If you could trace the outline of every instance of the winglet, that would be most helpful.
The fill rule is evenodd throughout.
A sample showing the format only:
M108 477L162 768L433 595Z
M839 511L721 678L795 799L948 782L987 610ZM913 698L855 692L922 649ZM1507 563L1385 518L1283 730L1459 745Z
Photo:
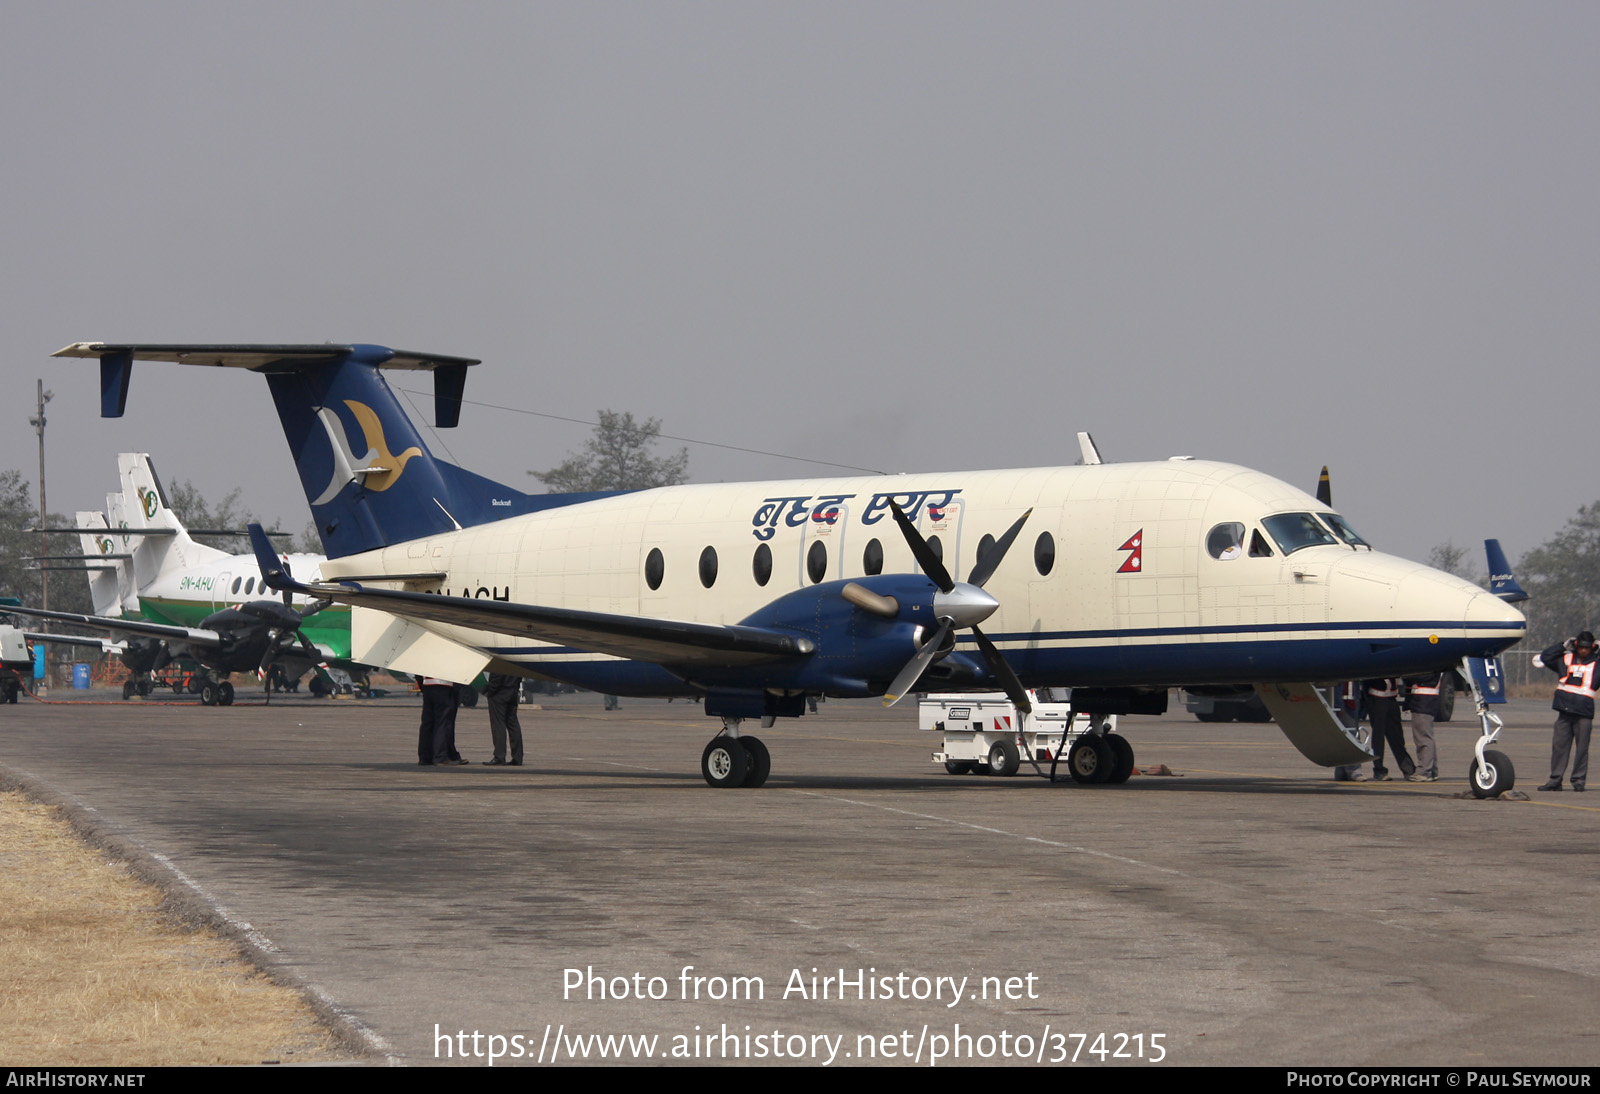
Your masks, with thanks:
M1507 603L1518 603L1529 599L1529 595L1517 582L1511 567L1497 539L1487 539L1485 543L1490 584L1490 591Z
M1085 465L1100 465L1103 461L1096 445L1091 436L1088 432L1080 431L1077 435L1081 455L1080 462Z
M279 558L263 528L259 523L252 522L248 526L251 544L260 570L263 583L276 591L302 588L292 577L286 562Z

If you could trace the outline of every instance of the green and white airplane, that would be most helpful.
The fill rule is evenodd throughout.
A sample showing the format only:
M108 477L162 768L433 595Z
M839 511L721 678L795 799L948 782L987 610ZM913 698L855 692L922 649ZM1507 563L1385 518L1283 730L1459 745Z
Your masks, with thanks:
M80 511L75 516L96 616L127 619L194 629L223 609L253 600L280 597L264 588L253 554L233 555L193 540L191 532L214 533L211 529L187 529L170 506L148 453L121 453L118 458L121 492L107 495L106 512ZM305 615L299 631L322 652L330 654L329 663L361 680L368 670L350 661L350 609L338 604L312 613L313 600L294 594L286 602ZM296 570L320 574L325 556L295 553L280 556ZM318 692L331 688L331 681L319 675L311 687Z

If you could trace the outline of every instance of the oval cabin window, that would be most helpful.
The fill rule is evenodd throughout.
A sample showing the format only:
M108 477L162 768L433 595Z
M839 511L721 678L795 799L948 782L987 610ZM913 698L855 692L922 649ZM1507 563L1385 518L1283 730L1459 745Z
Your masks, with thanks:
M1047 576L1053 568L1056 551L1055 542L1051 534L1047 531L1041 533L1036 541L1034 552L1034 558L1036 569L1041 576Z
M825 545L822 540L815 540L808 551L806 564L808 575L813 584L822 582L826 576L827 566L827 553Z
M882 573L884 561L883 549L879 539L873 538L867 544L863 553L863 570L866 575L875 576Z

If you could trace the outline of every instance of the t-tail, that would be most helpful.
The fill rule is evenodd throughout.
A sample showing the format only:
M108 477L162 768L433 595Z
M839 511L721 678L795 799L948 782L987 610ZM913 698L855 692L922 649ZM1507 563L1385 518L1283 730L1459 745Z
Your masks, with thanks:
M1529 599L1529 595L1517 582L1511 567L1497 539L1487 539L1485 543L1489 576L1489 588L1492 593L1508 603L1518 603Z
M101 364L102 416L121 417L126 405L134 360L249 369L265 375L327 556L337 558L529 512L583 501L598 495L529 495L435 458L383 375L385 369L421 370L433 372L435 424L443 429L458 423L467 370L476 359L406 352L367 344L205 345L75 343L54 356L97 358Z

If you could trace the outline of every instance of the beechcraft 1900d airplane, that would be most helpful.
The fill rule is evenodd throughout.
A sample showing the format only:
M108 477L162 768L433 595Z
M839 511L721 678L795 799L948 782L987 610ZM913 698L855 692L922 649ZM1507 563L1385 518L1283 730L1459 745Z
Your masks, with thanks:
M1525 631L1523 616L1500 599L1454 576L1373 550L1332 507L1271 477L1241 467L1197 460L668 487L615 494L526 495L435 458L384 379L384 369L432 370L437 425L457 425L467 369L477 360L397 351L373 345L183 345L75 343L55 355L100 360L103 415L124 413L134 360L243 368L265 375L328 557L319 582L300 582L259 534L254 542L269 585L352 606L352 654L362 662L466 682L486 667L623 695L699 697L724 724L702 753L702 773L713 786L760 785L771 766L766 746L740 730L741 720L801 715L807 695L898 698L926 680L941 689L1004 690L1026 712L1028 688L1070 689L1075 709L1091 713L1160 713L1170 687L1255 687L1293 743L1314 762L1330 766L1370 759L1311 682L1433 672L1510 647ZM1132 765L1132 749L1090 734L1068 762L1075 775Z

